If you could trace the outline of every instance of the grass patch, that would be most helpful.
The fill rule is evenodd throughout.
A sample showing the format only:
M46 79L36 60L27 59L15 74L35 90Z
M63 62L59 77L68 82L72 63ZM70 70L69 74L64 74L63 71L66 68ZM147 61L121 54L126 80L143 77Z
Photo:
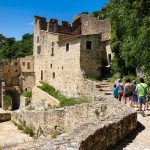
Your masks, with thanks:
M32 97L32 92L30 91L25 91L21 94L24 96L30 98Z
M79 98L81 99L70 98L66 97L59 92L60 91L55 90L55 88L44 82L41 82L42 86L39 86L39 88L47 93L60 101L60 107L69 106L75 105L76 104L87 103L90 101L86 98Z
M4 95L4 102L3 106L4 110L8 110L10 108L11 110L12 104L12 99L10 95L6 95L5 97Z

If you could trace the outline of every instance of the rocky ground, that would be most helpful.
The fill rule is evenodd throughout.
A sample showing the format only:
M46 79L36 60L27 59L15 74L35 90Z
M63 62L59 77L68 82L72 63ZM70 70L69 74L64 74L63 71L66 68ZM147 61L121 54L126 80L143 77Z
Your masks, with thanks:
M25 134L21 131L17 129L17 127L13 125L13 123L9 121L10 122L6 122L0 123L0 150L41 150L43 145L47 144L47 142L51 139L49 139L42 137L41 138L37 140L32 138ZM134 131L128 136L123 140L118 143L112 150L150 150L150 110L148 110L144 113L146 114L144 118L141 114L138 114L138 125L135 131ZM97 84L95 89L98 95L105 96L112 98L112 86L106 83L107 82L102 82L101 84ZM1 114L1 109L0 112Z

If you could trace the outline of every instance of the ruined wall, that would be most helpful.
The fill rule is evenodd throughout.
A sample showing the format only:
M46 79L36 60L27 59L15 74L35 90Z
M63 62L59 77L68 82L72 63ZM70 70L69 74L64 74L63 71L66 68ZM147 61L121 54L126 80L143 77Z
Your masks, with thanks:
M34 66L34 57L32 56L27 56L23 58L19 58L19 59L21 70L20 83L23 91L31 91L33 86L35 85L35 81Z
M3 77L6 84L6 86L10 87L11 86L18 86L20 84L19 81L19 77L21 73L20 65L18 60L13 60L10 64L8 60L4 60L2 61L4 66L3 69Z
M34 86L32 90L32 99L31 103L33 104L44 103L42 104L47 105L47 107L55 108L59 106L60 105L60 101L59 101L53 97L48 94L37 87Z
M100 41L101 40L101 36L99 35L89 35L85 36L82 36L81 39L81 51L80 62L81 68L85 73L88 77L89 76L97 78L100 77L101 73L102 61L102 49ZM86 47L87 43L86 45L87 40L89 42L91 42L91 49L87 49Z
M69 133L61 135L57 138L46 145L42 147L42 150L55 150L53 149L62 150L68 149L79 150L108 150L112 149L115 144L121 140L135 129L137 124L137 116L136 112L133 112L129 111L131 112L122 113L122 112L115 116L111 116L106 118L101 118L97 121L88 124L86 123Z
M87 149L93 146L98 146L96 140L100 140L105 139L104 142L109 142L107 143L99 142L104 146L108 147L107 146L115 143L133 130L136 126L137 120L137 116L136 112L132 111L130 108L114 99L110 99L98 98L99 101L89 104L85 104L50 110L46 111L22 110L17 111L12 113L12 120L19 124L24 124L31 127L34 131L36 133L40 126L43 131L43 135L58 135L67 132L70 134L61 135L65 138L59 141L63 141L67 147L65 139L69 139L71 145L73 140L73 142L78 143L77 145L81 147L87 147ZM59 145L64 146L63 143ZM86 144L89 142L89 145Z
M21 72L34 72L34 58L31 54L31 56L26 56L22 58L19 58L21 70Z

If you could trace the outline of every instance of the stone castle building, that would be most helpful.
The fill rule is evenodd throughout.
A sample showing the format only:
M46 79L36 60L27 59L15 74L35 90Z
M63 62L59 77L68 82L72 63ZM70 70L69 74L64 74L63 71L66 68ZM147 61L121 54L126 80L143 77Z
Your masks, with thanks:
M34 51L33 49L34 61L35 83L36 86L40 84L40 81L44 81L48 83L53 86L62 93L70 97L77 97L81 95L85 95L85 89L84 78L90 76L88 77L93 77L98 78L101 74L101 70L103 65L108 65L111 58L111 52L110 47L108 42L111 31L111 26L108 20L98 20L91 15L83 14L75 17L71 26L67 21L62 21L62 25L59 25L57 19L51 19L47 22L45 18L36 16L34 19Z
M12 109L18 109L20 104L20 94L24 91L31 91L33 86L34 86L35 77L34 76L34 60L33 56L27 56L23 58L19 58L10 62L7 60L2 60L0 63L0 107L3 107L3 100L5 95L10 95L12 99Z

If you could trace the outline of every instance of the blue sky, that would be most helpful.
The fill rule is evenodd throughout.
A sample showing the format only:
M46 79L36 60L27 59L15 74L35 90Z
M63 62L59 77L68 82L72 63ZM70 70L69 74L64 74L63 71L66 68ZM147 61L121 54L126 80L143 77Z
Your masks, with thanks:
M22 35L26 33L33 33L33 18L35 15L38 16L42 16L47 18L48 21L51 18L55 18L59 20L60 21L65 20L70 22L71 24L72 20L72 17L84 11L87 11L91 13L91 12L96 11L103 7L110 0L0 0L0 34L2 34L6 36L7 37L14 37L18 40L21 39Z

